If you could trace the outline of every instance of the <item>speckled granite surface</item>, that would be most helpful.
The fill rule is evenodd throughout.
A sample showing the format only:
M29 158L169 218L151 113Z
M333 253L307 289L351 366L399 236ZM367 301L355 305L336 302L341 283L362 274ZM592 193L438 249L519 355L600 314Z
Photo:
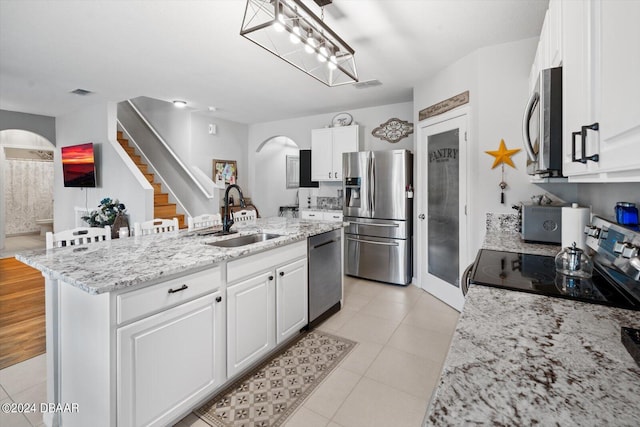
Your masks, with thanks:
M489 287L470 286L466 299L439 382L426 415L424 426L485 425L637 426L640 418L640 369L621 343L621 326L640 328L640 312L632 311ZM488 229L484 248L549 255L555 255L560 248L556 246L525 244L516 233L503 231Z
M486 224L487 228L483 246L484 249L498 250L512 252L519 252L540 255L544 255L555 256L562 248L558 245L553 245L528 243L523 240L518 230L518 219L517 214L505 214L487 213L486 218Z
M14 256L19 260L43 272L93 294L108 292L145 283L160 278L208 266L222 261L247 255L302 240L308 237L342 227L342 223L310 221L280 218L258 219L256 224L238 228L238 233L227 236L198 236L185 230L183 231L113 240L81 246L23 252ZM207 245L206 242L231 238L258 232L267 232L283 235L271 240L236 248L224 248Z

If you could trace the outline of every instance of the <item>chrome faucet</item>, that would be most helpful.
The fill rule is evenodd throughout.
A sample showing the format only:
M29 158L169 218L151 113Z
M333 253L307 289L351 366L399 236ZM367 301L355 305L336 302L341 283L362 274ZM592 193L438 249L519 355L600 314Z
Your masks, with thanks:
M229 193L232 188L236 188L240 198L240 205L243 209L246 207L241 188L236 184L231 184L226 188L224 196L224 210L223 225L222 234L230 234L230 227L235 223L231 218L228 207L229 203Z

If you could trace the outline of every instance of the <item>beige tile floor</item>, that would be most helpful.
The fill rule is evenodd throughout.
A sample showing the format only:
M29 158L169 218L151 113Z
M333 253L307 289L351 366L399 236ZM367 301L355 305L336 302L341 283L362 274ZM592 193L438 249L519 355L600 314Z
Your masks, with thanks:
M14 257L15 253L27 250L36 249L44 249L46 244L46 239L44 235L34 234L29 234L27 235L16 236L10 237L6 237L5 240L4 248L0 249L0 258Z
M345 304L342 310L322 324L319 329L354 340L359 344L307 399L286 423L286 427L374 427L378 426L417 427L421 425L432 392L437 382L458 317L458 312L414 286L403 287L388 285L347 277L345 281ZM45 357L42 355L0 371L0 403L15 402L46 402L45 385ZM7 414L0 412L0 426L21 427L42 426L41 414ZM208 427L203 421L191 414L174 425L178 427Z
M458 318L458 312L415 286L402 287L345 277L345 303L342 310L322 324L319 329L354 340L359 344L307 399L286 423L286 427L417 427L421 426L433 390L437 383ZM209 427L206 423L191 414L179 422L175 427Z

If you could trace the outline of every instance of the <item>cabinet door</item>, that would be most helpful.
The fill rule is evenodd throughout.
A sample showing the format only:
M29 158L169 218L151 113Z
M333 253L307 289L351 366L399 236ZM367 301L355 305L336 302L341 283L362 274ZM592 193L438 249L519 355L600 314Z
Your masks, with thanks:
M572 133L580 131L582 126L594 124L595 118L593 93L595 64L592 56L593 42L593 8L590 0L566 1L562 3L563 99L563 174L567 176L587 173L598 166L593 162L589 161L585 164L572 161ZM597 132L588 132L585 152L588 157L599 152ZM578 159L582 155L580 135L576 139L575 155Z
M549 8L547 16L548 24L548 45L547 43L548 50L547 57L549 61L549 68L558 67L562 65L562 60L563 56L562 49L562 9L561 0L551 0L549 3Z
M333 170L332 180L342 181L343 178L342 173L343 168L342 161L342 153L355 152L359 150L358 138L359 138L358 132L359 128L356 124L352 126L349 126L332 128L333 132L333 155L332 160Z
M301 329L307 325L308 312L307 264L305 258L276 269L277 284L276 282L277 344L297 334Z
M596 88L600 96L602 110L597 113L600 124L600 157L599 168L600 172L619 171L634 169L640 171L640 85L637 81L640 77L640 1L605 0L597 3L600 7L599 14L599 28L600 64L599 87ZM636 181L640 174L636 174Z
M250 278L228 287L227 292L227 374L230 378L258 360L265 354L275 347L275 278L273 272L266 272Z
M167 425L187 407L202 399L223 381L218 368L221 332L217 329L221 326L220 292L216 292L130 324L117 330L118 355L117 366L117 390L118 426Z
M316 129L312 130L311 149L311 172L312 180L319 181L323 181L332 180L333 173L332 164L333 159L332 132L332 128L325 128L321 129Z

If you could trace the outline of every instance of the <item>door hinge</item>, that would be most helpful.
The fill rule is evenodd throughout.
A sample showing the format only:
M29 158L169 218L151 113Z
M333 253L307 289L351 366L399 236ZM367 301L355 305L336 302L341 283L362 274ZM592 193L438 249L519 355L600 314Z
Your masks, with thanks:
M465 131L464 134L464 140L467 141L467 131Z

